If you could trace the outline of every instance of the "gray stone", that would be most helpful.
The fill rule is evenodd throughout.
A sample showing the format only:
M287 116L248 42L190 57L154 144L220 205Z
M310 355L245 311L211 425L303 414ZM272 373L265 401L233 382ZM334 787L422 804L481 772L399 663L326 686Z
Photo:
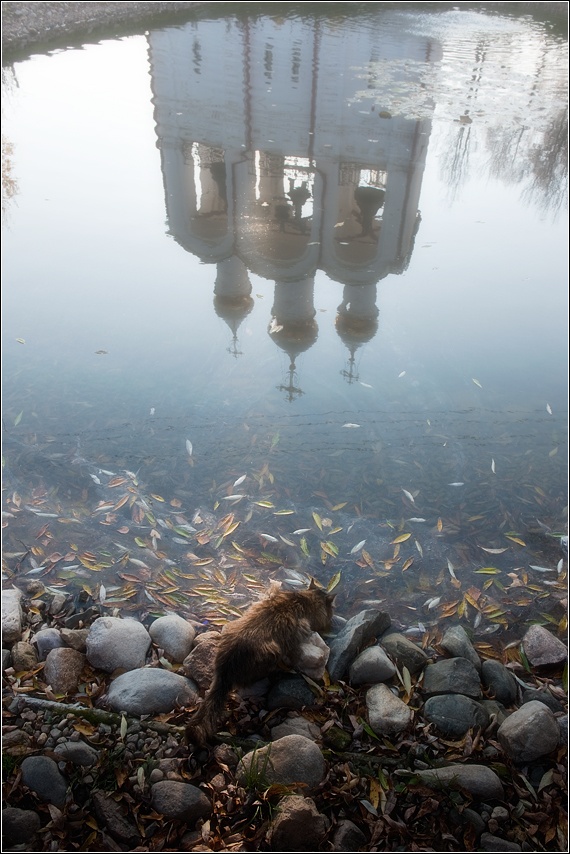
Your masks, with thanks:
M30 843L41 826L41 822L37 813L32 810L25 810L12 807L8 807L2 810L2 832L3 844L8 846L23 845Z
M447 652L454 657L462 657L468 659L480 673L481 669L481 660L473 646L465 629L460 625L455 625L446 630L439 645Z
M65 802L67 787L66 782L59 770L56 763L50 758L42 756L29 756L24 759L21 765L23 783L36 793L42 801L54 804L55 806L62 807Z
M237 768L237 777L242 785L246 784L254 788L258 786L265 788L274 783L290 786L298 785L305 786L310 790L316 788L323 779L326 771L325 761L319 748L313 741L300 735L289 735L272 742L268 745L248 753L242 759Z
M524 690L522 700L523 704L535 700L544 703L553 713L562 712L564 711L564 705L551 694L547 689L543 690L529 688Z
M66 741L56 745L54 751L61 760L61 761L70 762L77 766L88 767L95 765L98 760L99 753L91 746L82 742Z
M492 697L507 707L513 705L516 701L518 693L517 683L513 675L501 662L489 659L485 661L482 666L482 682Z
M181 670L182 673L195 681L200 687L205 689L209 687L213 679L215 671L215 660L220 634L220 633L209 632L197 636L194 647L184 660Z
M12 655L12 665L16 673L32 670L38 662L38 656L35 648L31 643L24 641L17 641L12 647L11 653Z
M54 628L47 628L39 631L34 635L33 640L38 649L38 655L40 660L45 660L49 652L54 649L64 647L64 642L59 631Z
M384 649L377 645L368 648L358 655L351 665L349 671L349 681L351 685L356 686L366 684L383 682L392 678L396 671L395 666L388 656Z
M343 852L358 851L366 845L366 838L363 832L350 820L341 820L336 829L332 841L333 850Z
M525 704L506 718L499 728L497 735L503 750L512 758L515 763L526 763L552 752L558 745L560 732L558 724L553 714L547 706L537 701L532 701Z
M328 660L330 656L330 649L318 633L313 632L304 644L301 645L299 652L299 657L296 663L296 669L305 674L314 680L319 680L323 678Z
M566 661L568 653L566 646L557 638L553 634L543 627L538 625L533 625L527 631L524 636L522 641L525 654L529 662L532 666L539 667L559 665Z
M482 696L480 680L476 669L472 663L461 657L441 660L426 667L423 680L423 690L426 695L431 696L441 694L462 694L477 700Z
M294 709L299 710L305 707L311 707L317 705L317 698L307 683L301 676L292 675L281 678L274 684L267 696L267 708L271 710L279 708Z
M108 833L116 840L122 843L126 843L134 847L141 838L136 827L128 821L121 811L119 806L108 793L101 791L94 791L91 795L96 816L99 823L107 828Z
M412 719L412 711L399 697L395 696L386 684L378 684L369 689L366 694L366 702L370 726L377 735L386 735L400 732L408 727Z
M6 649L2 649L2 673L4 674L7 668L11 666L11 654L10 650Z
M328 663L328 671L332 681L337 681L344 678L350 665L358 653L369 641L385 632L391 624L391 620L388 614L374 609L370 609L361 612L349 620L337 636L330 643L330 655Z
M428 657L424 651L402 634L398 633L391 633L381 638L380 643L390 657L397 665L400 669L406 667L411 675L413 675L421 671L428 661Z
M195 636L195 630L186 620L175 614L157 618L149 627L149 634L156 645L164 650L167 655L175 662L182 662L191 651Z
M46 658L44 672L44 679L55 694L67 694L76 691L85 662L85 655L73 649L66 647L51 649Z
M87 655L89 663L94 667L111 673L118 669L128 671L144 667L146 655L151 644L151 638L144 626L135 620L129 618L123 619L112 617L101 617L92 624L87 639Z
M142 668L137 670L131 670L118 676L110 685L107 697L110 706L116 711L136 715L152 714L171 711L181 706L193 705L198 698L197 686L189 680L173 672L156 668Z
M304 718L300 716L288 717L284 722L276 726L271 729L271 736L272 740L276 740L285 736L293 734L300 735L315 741L321 739L321 732L319 727Z
M559 738L559 744L564 745L568 743L568 715L566 714L556 718L559 728L560 735Z
M89 629L77 629L61 628L61 636L65 644L69 647L83 653L86 652L86 643L89 632Z
M476 727L486 728L489 722L488 714L482 705L472 699L461 694L435 695L426 701L423 710L423 715L429 722L434 723L441 732L447 736L458 737L462 736L470 729Z
M428 769L414 772L414 775L420 778L422 782L434 788L456 790L464 789L477 798L504 800L504 791L500 779L494 771L485 765L472 765L456 764L438 768ZM395 773L400 776L400 771Z
M267 841L273 851L306 851L311 852L319 850L325 837L327 826L326 818L319 813L315 804L311 799L296 795L292 795L283 798L278 805L278 813L271 825L267 835Z
M485 698L481 701L481 705L485 710L489 717L489 722L493 716L497 727L501 725L508 715L504 706L496 700L490 700Z
M522 847L517 843L498 837L490 833L482 833L480 841L481 850L493 852L514 851L523 851Z
M200 818L204 818L212 814L212 806L208 797L198 788L190 784L173 780L164 780L156 783L152 786L151 794L152 806L158 812L169 818L179 819L189 823L194 823Z
M2 601L1 605L2 621L2 634L3 642L7 644L21 640L22 628L22 613L21 602L22 592L16 588L7 588L2 591Z

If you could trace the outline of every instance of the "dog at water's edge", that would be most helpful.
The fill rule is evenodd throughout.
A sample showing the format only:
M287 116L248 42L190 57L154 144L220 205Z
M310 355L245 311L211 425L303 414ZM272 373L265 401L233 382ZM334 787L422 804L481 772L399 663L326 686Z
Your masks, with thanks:
M313 632L323 633L329 629L332 617L334 596L312 582L307 590L293 591L277 589L272 591L267 598L252 605L242 617L227 624L221 634L217 649L214 668L214 679L202 703L189 719L187 727L187 740L202 745L215 733L218 722L224 710L227 695L234 688L249 685L277 671L294 669L299 658L301 647Z

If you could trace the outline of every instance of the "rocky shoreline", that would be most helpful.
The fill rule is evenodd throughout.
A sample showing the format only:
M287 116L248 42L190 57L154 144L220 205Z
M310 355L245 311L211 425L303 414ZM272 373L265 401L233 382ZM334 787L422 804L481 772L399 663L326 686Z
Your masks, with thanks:
M185 742L185 708L192 708L211 681L218 633L175 615L159 617L149 624L107 613L99 604L78 612L65 594L8 589L3 592L4 794L3 829L5 844L18 850L177 850L498 851L565 850L565 767L567 718L562 678L568 650L549 630L535 624L525 632L517 660L507 666L488 644L472 643L460 624L447 629L438 648L424 648L393 628L388 613L368 608L345 622L337 617L335 634L306 645L301 670L241 692L229 705L228 732L220 733L209 751Z

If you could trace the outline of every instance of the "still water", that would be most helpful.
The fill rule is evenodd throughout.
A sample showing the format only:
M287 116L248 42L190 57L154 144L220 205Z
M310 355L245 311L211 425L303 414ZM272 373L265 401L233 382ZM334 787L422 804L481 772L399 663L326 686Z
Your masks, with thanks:
M3 212L3 417L4 577L24 587L32 582L92 598L107 613L156 614L173 611L219 622L237 613L274 579L298 586L312 576L336 591L338 612L345 616L376 603L418 636L460 621L480 637L517 635L531 620L564 628L566 564L560 546L567 516L567 41L547 22L496 13L385 11L371 3L366 14L242 15L235 13L32 57L3 69L4 147L8 155Z

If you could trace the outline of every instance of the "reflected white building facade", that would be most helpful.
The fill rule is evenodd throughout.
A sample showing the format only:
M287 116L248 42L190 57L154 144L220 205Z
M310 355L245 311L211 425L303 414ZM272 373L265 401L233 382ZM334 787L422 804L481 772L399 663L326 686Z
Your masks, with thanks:
M305 21L261 17L244 21L233 19L198 22L150 33L149 48L157 134L161 155L169 231L181 246L207 263L217 263L216 311L230 305L234 332L240 309L244 316L250 308L248 270L276 283L271 335L292 357L317 341L313 289L314 276L318 268L344 287L336 327L345 342L369 339L377 327L376 284L389 274L399 274L407 267L420 218L419 199L431 126L430 119L408 119L377 108L382 91L379 80L362 80L362 68L369 63L407 59L421 67L433 61L437 47L430 39L410 37L397 45L381 30L336 28L330 19L309 18ZM376 88L375 102L357 95L367 86Z

